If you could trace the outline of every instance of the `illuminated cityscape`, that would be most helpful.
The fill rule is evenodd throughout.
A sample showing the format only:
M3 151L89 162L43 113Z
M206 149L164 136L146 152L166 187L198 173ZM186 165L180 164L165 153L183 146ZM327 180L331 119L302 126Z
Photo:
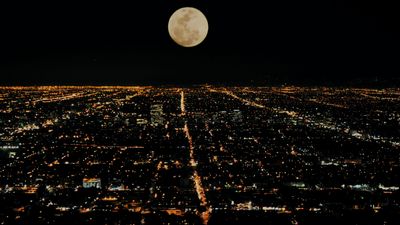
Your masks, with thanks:
M0 87L0 224L286 224L290 225L351 224L398 224L400 216L400 88L374 89L311 87L226 87L201 85L187 88L142 86L133 87L117 86L68 86Z

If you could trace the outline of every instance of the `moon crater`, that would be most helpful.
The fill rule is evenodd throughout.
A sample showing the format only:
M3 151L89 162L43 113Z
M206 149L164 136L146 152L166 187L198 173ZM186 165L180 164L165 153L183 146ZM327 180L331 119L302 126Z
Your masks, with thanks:
M176 43L184 47L194 47L203 42L207 35L208 31L208 22L205 16L202 12L197 9L190 7L184 7L174 12L169 21L168 26L168 30L171 37Z

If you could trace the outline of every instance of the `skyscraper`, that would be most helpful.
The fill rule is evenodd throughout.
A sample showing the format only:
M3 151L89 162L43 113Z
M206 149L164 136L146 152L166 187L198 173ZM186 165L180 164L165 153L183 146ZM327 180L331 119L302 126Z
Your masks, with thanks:
M151 105L150 113L151 117L151 124L152 126L156 126L163 125L164 124L163 111L163 106L160 104L154 104L156 105Z
M243 120L242 112L238 109L234 109L232 113L231 111L231 117L233 122L242 122Z

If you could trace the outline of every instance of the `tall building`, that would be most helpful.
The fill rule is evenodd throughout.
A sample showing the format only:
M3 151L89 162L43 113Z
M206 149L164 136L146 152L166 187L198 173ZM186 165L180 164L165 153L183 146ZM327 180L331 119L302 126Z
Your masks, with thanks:
M232 121L235 122L242 122L243 120L242 112L238 109L234 109L236 110L233 110L233 112L231 112Z
M162 125L164 124L163 111L163 106L160 104L154 104L156 105L152 105L150 110L151 120L151 125L154 126Z

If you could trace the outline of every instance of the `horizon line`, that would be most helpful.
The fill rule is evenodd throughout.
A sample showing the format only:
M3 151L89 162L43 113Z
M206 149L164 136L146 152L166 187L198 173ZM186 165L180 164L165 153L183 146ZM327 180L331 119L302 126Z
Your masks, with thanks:
M77 89L82 88L103 89L107 89L111 88L116 89L126 89L149 88L181 88L190 86L191 87L240 87L247 88L245 87L267 88L267 87L272 88L340 88L363 89L399 89L400 87L362 87L355 85L350 86L342 85L333 86L325 85L293 85L289 84L277 85L224 85L218 84L220 85L201 84L181 85L177 85L165 84L163 85L0 85L0 89L45 89L66 88Z

